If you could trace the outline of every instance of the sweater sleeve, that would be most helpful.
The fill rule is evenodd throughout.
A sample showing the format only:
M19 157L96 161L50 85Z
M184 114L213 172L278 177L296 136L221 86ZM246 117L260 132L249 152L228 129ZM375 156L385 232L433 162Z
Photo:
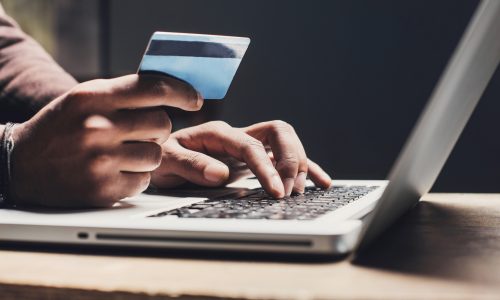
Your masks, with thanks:
M77 84L76 80L62 69L38 43L22 31L16 22L6 14L0 5L0 123L10 122L21 122L27 120L45 105Z

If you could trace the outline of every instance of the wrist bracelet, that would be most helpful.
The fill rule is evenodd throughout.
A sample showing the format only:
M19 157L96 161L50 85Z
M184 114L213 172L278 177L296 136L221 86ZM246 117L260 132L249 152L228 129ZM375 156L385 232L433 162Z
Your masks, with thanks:
M10 192L11 170L11 156L14 146L14 142L12 138L12 134L15 123L6 123L3 134L0 140L0 202L0 206L8 206L13 205L12 200L10 196Z

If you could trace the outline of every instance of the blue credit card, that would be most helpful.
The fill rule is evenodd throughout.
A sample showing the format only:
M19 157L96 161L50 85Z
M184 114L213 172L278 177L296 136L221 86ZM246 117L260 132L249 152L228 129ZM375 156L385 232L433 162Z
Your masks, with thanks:
M154 32L141 62L138 73L157 72L169 75L189 83L206 99L223 99L227 92L243 57L250 43L250 39L245 37L224 36L180 33L161 32Z

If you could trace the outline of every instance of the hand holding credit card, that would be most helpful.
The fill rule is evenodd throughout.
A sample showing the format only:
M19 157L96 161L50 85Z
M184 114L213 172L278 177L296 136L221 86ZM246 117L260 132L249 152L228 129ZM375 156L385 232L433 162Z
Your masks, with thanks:
M141 62L138 73L157 72L171 76L189 83L201 94L204 99L223 99L227 92L250 42L249 38L241 37L209 35L163 32L154 32Z

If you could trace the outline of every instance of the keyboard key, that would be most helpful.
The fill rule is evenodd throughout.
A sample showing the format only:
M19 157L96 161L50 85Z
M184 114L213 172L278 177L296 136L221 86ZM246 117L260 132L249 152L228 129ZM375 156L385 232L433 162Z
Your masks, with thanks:
M158 213L148 217L168 217L170 216L182 218L215 218L256 219L287 220L311 220L342 207L359 199L377 188L376 186L335 186L327 190L323 190L315 187L306 187L304 194L300 194L294 193L289 197L282 199L274 199L261 189L250 191L246 194L239 194L233 198L226 196L223 198L206 200L184 207L163 212Z

